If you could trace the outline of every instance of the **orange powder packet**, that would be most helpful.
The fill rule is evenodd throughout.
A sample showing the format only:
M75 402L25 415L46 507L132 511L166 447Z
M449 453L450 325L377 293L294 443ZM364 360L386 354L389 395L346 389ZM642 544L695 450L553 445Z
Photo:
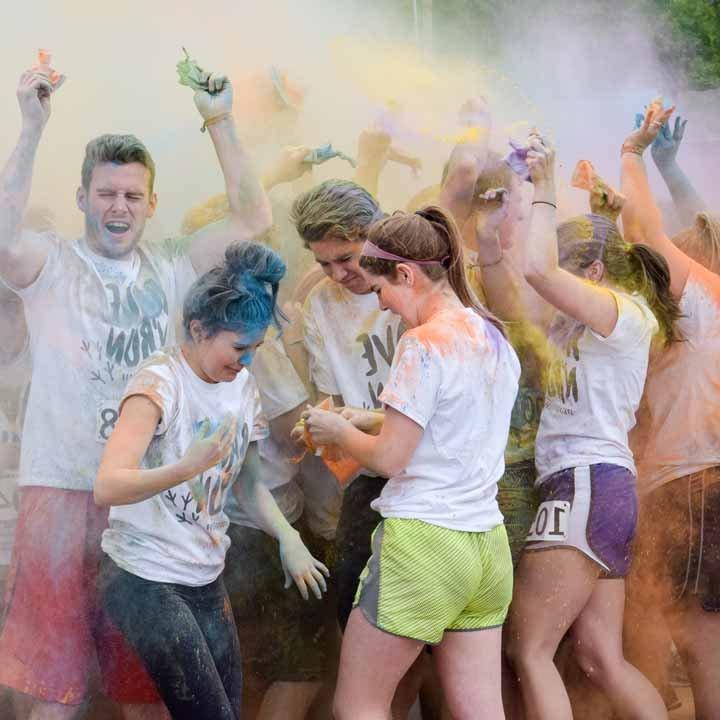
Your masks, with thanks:
M32 68L33 71L44 75L53 86L57 85L60 79L60 74L50 66L52 56L49 50L39 48L37 56L37 63Z
M303 437L307 450L299 457L292 461L298 464L308 450L319 454L327 468L332 472L340 486L344 487L356 476L361 466L355 459L335 444L316 446L308 429L305 427ZM328 396L317 408L330 411L335 407L332 398Z
M596 172L591 162L587 160L580 160L577 164L573 173L571 181L571 186L590 192L598 181L599 177Z

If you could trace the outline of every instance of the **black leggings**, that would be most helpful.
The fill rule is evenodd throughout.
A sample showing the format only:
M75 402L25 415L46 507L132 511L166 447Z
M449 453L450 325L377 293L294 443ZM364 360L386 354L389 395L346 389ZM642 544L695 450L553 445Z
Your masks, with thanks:
M208 586L196 587L150 581L121 570L108 556L104 555L100 583L102 600L106 613L140 657L174 720L240 720L242 679L240 650L234 619L221 576Z

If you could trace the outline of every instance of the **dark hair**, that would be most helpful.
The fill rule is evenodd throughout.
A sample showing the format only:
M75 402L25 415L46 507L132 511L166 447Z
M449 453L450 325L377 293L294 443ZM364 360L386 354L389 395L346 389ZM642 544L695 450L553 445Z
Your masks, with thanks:
M307 191L296 198L290 212L290 218L307 248L310 243L323 240L328 233L349 241L359 240L363 238L366 230L372 223L382 217L382 213L377 202L373 196L358 184L350 181L330 179Z
M134 135L105 134L93 139L87 144L81 172L82 185L85 190L89 188L94 168L100 163L110 163L119 165L133 163L139 163L149 170L149 193L153 192L155 176L155 165L150 153L142 142Z
M498 328L505 337L505 330L502 322L485 308L471 289L466 276L459 231L452 217L439 206L428 206L413 213L398 212L373 224L368 231L368 240L381 249L409 260L429 260L447 258L442 264L424 265L417 266L432 280L436 281L445 277L464 306L471 308ZM374 275L395 277L398 261L362 256L360 260L361 267Z
M606 217L594 214L589 214L572 218L558 226L559 258L561 265L569 262L582 269L588 267L596 260L602 261L609 279L620 288L630 293L638 293L644 297L659 323L662 339L666 345L681 339L674 324L682 315L677 301L670 292L670 270L665 258L647 245L625 243L615 223Z
M262 245L246 241L232 243L226 250L224 263L206 272L193 283L185 298L183 308L183 323L187 338L191 338L190 325L193 320L199 320L206 336L210 337L224 330L239 332L260 330L277 320L278 311L276 304L279 283L286 271L286 266L277 253Z

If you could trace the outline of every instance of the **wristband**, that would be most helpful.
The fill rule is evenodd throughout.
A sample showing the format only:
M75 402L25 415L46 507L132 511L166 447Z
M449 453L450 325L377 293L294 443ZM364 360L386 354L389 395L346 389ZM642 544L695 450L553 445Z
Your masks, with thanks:
M231 116L231 112L225 112L213 117L206 119L203 124L200 130L203 133L205 133L207 128L212 125L217 123L226 118Z
M504 253L502 249L500 255L498 259L492 262L484 264L482 263L476 263L475 266L481 268L481 269L495 266L499 264L504 258Z
M554 203L548 201L544 201L540 200L541 201L534 201L531 203L532 205L541 204L549 205L555 209L557 209L557 205Z
M632 143L624 142L621 148L621 156L626 153L632 153L637 155L642 156L646 148L636 145Z

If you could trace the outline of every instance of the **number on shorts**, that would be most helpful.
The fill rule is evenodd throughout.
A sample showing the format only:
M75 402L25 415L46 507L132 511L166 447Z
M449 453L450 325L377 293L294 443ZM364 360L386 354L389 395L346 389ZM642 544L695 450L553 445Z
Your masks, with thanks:
M571 503L567 501L547 501L540 504L525 541L563 541L567 539L568 531L568 519Z

